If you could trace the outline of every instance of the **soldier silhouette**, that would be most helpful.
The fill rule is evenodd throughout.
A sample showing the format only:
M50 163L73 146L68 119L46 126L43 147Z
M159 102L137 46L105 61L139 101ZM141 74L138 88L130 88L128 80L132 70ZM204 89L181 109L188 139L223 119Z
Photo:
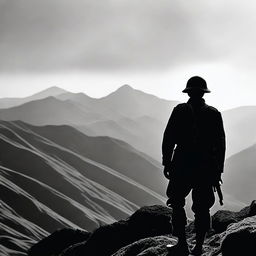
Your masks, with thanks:
M178 104L173 110L164 133L162 147L164 174L169 181L166 193L168 197L167 205L173 208L172 222L173 226L173 235L178 236L178 243L168 249L175 255L184 256L190 253L188 246L186 239L185 229L186 223L186 214L184 209L186 196L192 191L192 210L195 216L196 244L191 252L192 255L201 255L203 252L203 245L206 234L210 227L210 209L213 205L215 201L214 192L216 188L220 192L221 175L224 169L225 149L225 135L221 113L215 108L206 104L203 98L204 93L210 93L205 80L200 77L196 76L189 79L183 92L188 93L189 99L187 103Z

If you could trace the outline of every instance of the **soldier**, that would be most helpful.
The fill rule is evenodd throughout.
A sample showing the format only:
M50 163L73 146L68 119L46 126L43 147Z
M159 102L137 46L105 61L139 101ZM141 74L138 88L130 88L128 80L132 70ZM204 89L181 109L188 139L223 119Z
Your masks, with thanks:
M165 177L169 179L169 182L166 193L168 197L167 205L172 207L173 211L172 221L173 227L173 235L178 236L178 243L169 249L176 255L189 255L189 250L185 235L186 215L184 208L185 204L185 199L192 190L192 210L195 216L196 244L192 250L192 255L201 255L204 241L206 233L210 227L210 209L213 205L215 200L214 193L214 189L219 187L224 167L225 151L225 135L221 113L215 108L206 104L203 98L204 93L210 93L205 80L200 77L196 76L189 79L183 92L188 94L190 98L187 103L179 104L174 108L164 133L162 148L164 172Z

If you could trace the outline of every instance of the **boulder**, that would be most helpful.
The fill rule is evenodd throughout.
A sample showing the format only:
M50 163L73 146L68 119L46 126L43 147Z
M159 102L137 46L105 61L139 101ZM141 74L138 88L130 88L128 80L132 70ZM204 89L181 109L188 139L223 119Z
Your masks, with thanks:
M93 251L93 255L107 256L111 255L117 251L121 248L127 245L139 240L143 238L157 236L166 234L170 234L172 230L171 219L172 210L166 207L158 205L143 207L137 211L126 220L122 220L109 225L102 226L95 230L87 241L78 245L73 246L64 251L61 255L64 256L79 256L90 255Z
M255 216L256 214L256 200L252 201L252 202L249 208L249 213L248 217Z
M137 211L126 220L121 220L112 224L101 226L91 233L81 230L63 229L55 232L32 247L27 256L52 256L56 255L65 256L88 256L92 255L109 256L171 256L166 249L166 244L176 244L176 239L171 236L172 230L171 220L172 210L164 206L158 205L143 207ZM212 218L212 223L213 231L209 232L205 240L203 256L229 256L244 255L249 256L256 255L256 201L253 201L250 206L246 207L239 212L225 211L218 211ZM195 243L194 223L191 220L186 230L189 246L192 247Z
M237 255L255 256L256 254L256 216L252 216L254 217L249 217L243 220L228 227L228 228L223 239L222 245L221 246L222 256L239 256Z
M235 212L224 210L219 211L215 213L212 217L212 227L216 233L220 233L225 231L230 224L239 222L240 221L248 217L250 217L256 215L256 201L254 200L251 204L250 206L244 208L240 211L239 212Z
M66 228L64 229L60 229L54 232L49 236L43 239L36 244L32 246L28 252L28 256L51 256L58 255L64 250L70 246L78 243L86 241L89 237L90 233L86 231L75 229L70 229Z
M176 240L170 237L166 236L156 236L158 237L153 237L142 239L122 248L111 256L138 256L136 255L144 256L148 255L149 256L154 256L152 255L159 256L167 256L168 254L166 247L167 244L176 244Z

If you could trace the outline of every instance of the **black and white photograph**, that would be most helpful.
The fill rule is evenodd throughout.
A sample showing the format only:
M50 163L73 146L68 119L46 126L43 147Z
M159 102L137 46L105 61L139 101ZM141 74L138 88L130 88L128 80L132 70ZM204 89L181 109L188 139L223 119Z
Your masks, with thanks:
M256 3L248 0L214 0L35 0L0 0L0 256L242 256L256 256L256 24Z

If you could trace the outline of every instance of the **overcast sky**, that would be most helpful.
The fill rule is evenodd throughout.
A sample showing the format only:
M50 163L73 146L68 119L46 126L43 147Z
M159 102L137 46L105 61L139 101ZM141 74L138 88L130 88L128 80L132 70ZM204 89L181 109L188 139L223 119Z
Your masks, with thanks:
M189 77L193 75L199 75L205 78L213 94L206 96L209 102L217 107L224 109L242 105L256 105L256 74L254 70L256 66L256 3L250 0L190 0L74 0L0 0L0 97L23 97L48 87L55 85L74 92L83 91L91 96L98 97L105 95L123 84L129 84L133 87L152 93L164 98L171 99L186 100L185 96L180 93Z

